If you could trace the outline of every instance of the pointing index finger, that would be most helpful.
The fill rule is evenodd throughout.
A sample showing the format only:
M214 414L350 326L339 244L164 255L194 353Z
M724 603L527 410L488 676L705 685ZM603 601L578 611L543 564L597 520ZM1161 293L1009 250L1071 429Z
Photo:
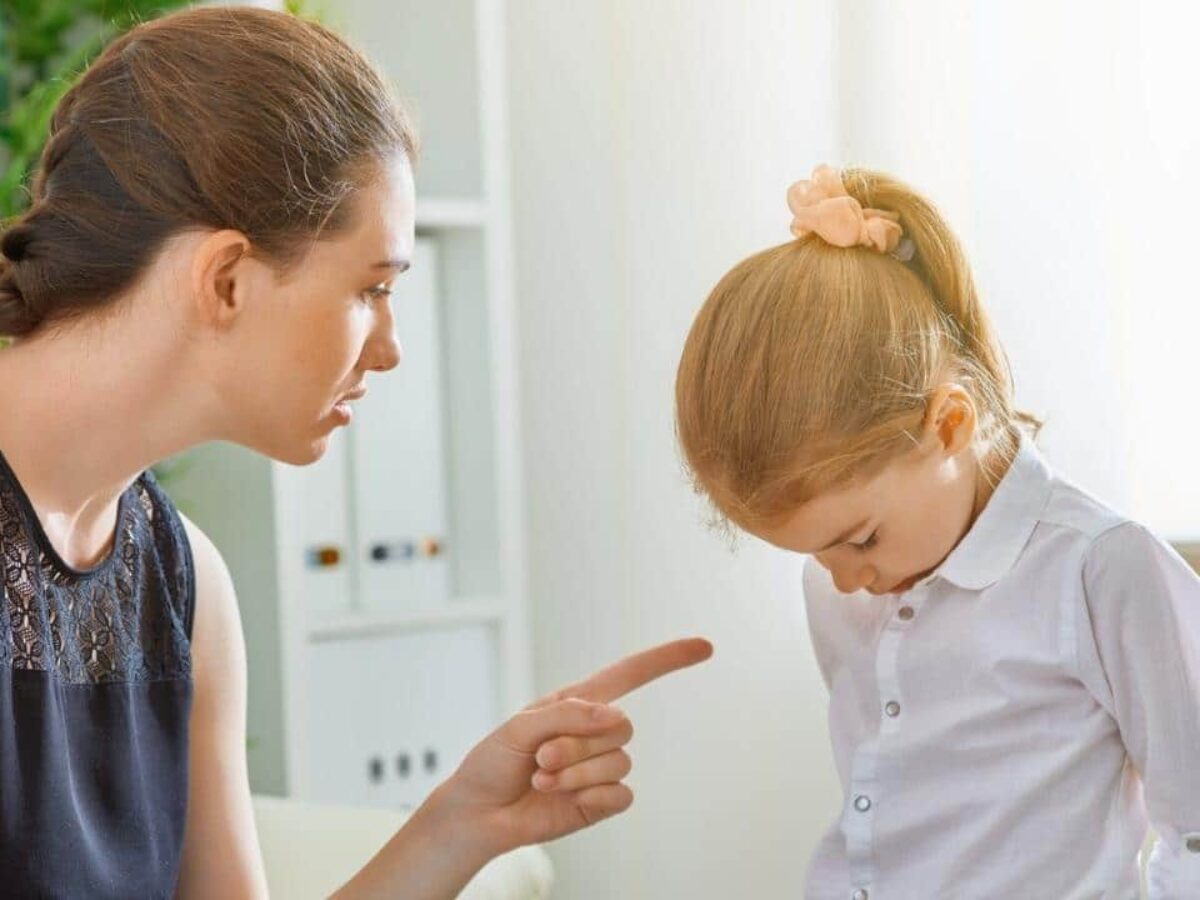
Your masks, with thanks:
M556 692L541 702L545 703L572 697L600 703L610 703L672 672L695 665L712 657L713 649L711 642L701 638L691 638L666 643L628 657L604 668L582 681Z

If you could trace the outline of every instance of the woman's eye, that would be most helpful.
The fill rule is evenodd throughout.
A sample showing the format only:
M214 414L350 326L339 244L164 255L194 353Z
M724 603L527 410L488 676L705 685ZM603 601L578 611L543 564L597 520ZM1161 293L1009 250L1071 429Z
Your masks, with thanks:
M868 550L876 546L878 539L878 531L875 531L867 538L862 542L850 544L858 550L864 551Z
M363 292L364 298L373 300L376 299L386 299L392 295L392 288L387 285L376 285Z

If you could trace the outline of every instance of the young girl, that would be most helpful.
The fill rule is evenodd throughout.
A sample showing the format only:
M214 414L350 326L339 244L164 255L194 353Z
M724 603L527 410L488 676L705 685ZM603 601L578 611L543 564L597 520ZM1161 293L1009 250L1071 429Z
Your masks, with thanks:
M145 24L111 45L57 106L27 213L0 233L0 333L17 339L0 357L0 896L47 898L263 897L267 893L252 818L245 757L245 660L237 607L227 570L213 545L175 510L146 468L196 443L222 438L297 465L320 458L333 428L347 424L369 373L385 373L401 361L388 295L414 246L413 133L377 72L332 32L279 13L246 8L204 8ZM663 673L704 659L711 648L699 640L673 643L630 659L529 707L476 747L457 771L338 896L451 899L494 854L575 831L627 809L630 722L608 702Z
M721 280L698 315L684 349L677 380L678 433L698 487L733 525L787 550L811 555L803 582L811 636L830 698L829 725L845 804L809 864L806 896L812 900L1135 898L1139 893L1137 858L1150 821L1160 837L1148 867L1152 898L1200 898L1200 580L1166 544L1053 473L1034 444L1037 422L1014 409L1005 357L985 314L959 244L933 205L903 184L875 171L821 167L789 191L795 240L745 259Z

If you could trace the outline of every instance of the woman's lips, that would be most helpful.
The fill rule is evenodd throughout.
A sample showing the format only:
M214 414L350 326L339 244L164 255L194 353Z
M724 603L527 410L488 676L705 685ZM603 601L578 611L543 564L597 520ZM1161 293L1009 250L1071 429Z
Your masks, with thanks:
M334 418L342 425L348 425L352 421L354 413L350 404L364 397L367 391L366 386L361 386L343 395L334 405L332 409Z

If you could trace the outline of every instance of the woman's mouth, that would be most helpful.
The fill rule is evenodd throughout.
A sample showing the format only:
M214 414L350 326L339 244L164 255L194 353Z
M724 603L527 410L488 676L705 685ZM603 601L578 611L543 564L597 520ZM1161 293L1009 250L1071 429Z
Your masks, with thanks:
M352 420L354 415L351 403L364 397L367 390L365 386L361 386L341 396L343 397L335 403L332 410L334 417L338 420L340 425L348 425Z

